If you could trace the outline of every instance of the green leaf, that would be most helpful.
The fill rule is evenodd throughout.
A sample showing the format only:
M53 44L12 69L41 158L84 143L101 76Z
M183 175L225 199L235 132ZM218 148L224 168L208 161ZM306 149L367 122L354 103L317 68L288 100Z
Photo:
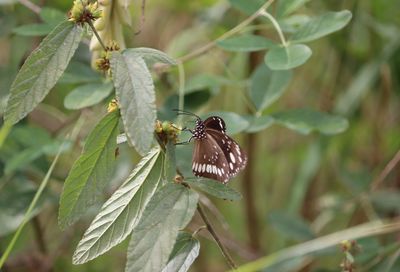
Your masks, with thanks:
M82 153L79 158L75 161L65 182L63 191L61 196L59 212L59 224L61 228L64 228L77 220L81 215L85 213L90 206L98 201L99 197L110 178L113 173L115 157L116 139L119 132L118 126L119 120L119 113L116 111L106 115L97 125L90 134L87 139Z
M175 243L173 250L169 258L169 261L167 265L161 272L184 272L188 271L190 267L199 254L200 244L198 240L194 238L191 234L184 232L180 232Z
M66 19L66 14L65 14L61 11L57 9L47 7L43 7L40 11L40 14L39 14L42 20L46 23L50 25L56 25L60 23L62 21Z
M265 64L261 64L254 72L251 77L251 81L250 96L252 100L258 111L262 111L265 109L278 99L279 99L286 89L291 80L292 76L292 71L273 71L268 68Z
M311 20L304 25L291 37L290 42L293 43L300 43L312 41L332 33L341 29L348 24L352 17L352 13L348 10L344 10L339 12L329 12Z
M264 116L256 117L251 116L248 119L250 123L246 130L246 132L251 133L255 133L265 129L274 124L274 118L270 117L272 116L265 115Z
M250 15L257 11L265 2L264 0L229 0L229 1L233 7L243 12L248 15Z
M43 36L48 34L53 30L54 26L47 24L31 24L27 25L24 25L16 27L13 30L14 33L18 35L25 36Z
M210 74L198 74L189 79L185 87L185 94L189 94L194 92L199 91L209 90L214 94L218 93L219 90L222 85L229 84L229 80L223 77Z
M272 48L276 46L274 42L262 36L246 34L248 35L245 35L234 37L224 40L217 42L217 45L226 50L229 51L245 52L258 51Z
M143 155L148 152L153 141L154 126L156 118L155 93L153 81L150 73L142 57L136 57L129 54L114 52L111 58L111 65L113 76L114 85L116 90L116 94L119 99L119 104L126 135L130 144L134 146L139 153Z
M129 55L135 58L138 57L143 58L146 63L149 67L150 67L157 63L162 63L172 65L177 65L176 61L163 52L152 48L147 48L143 47L141 48L131 48L124 50L124 55Z
M82 28L70 22L66 21L58 25L42 42L39 46L27 59L18 74L11 87L10 95L5 113L5 121L14 124L23 118L37 106L41 102L58 80L64 71L78 46L82 36Z
M277 113L272 115L276 122L279 123L288 128L294 130L303 134L308 134L312 131L317 131L321 133L331 135L340 133L346 130L348 126L348 121L344 118L339 116L331 115L327 113L322 112L318 112L310 109L295 109Z
M191 186L215 197L222 199L235 201L236 200L240 200L242 197L240 193L229 187L228 186L216 181L210 179L200 178L188 178L184 180Z
M267 52L265 56L265 62L271 70L287 70L295 68L305 63L309 59L312 54L311 50L308 46L301 44L292 44L285 47L275 48Z
M292 214L284 213L283 211L271 212L268 216L268 221L271 226L276 230L286 237L296 239L294 240L300 241L309 240L315 238L315 236L311 230L306 222L302 219Z
M113 89L113 84L110 82L106 83L94 83L90 84L82 85L76 88L72 91L65 97L64 104L65 108L74 110L92 106L97 104L110 95Z
M287 15L295 11L309 1L310 0L279 0L277 4L277 15L278 17L282 17Z
M160 156L160 150L158 147L151 150L138 164L126 180L103 205L100 211L86 231L78 245L73 256L73 264L79 264L84 263L97 257L121 242L128 236L139 221L146 206L156 190L161 185L162 156Z
M227 133L231 135L236 134L243 131L248 127L249 123L249 121L245 118L233 112L212 112L207 114L207 117L212 116L218 116L222 118L225 122L226 123Z
M198 195L193 191L180 184L168 183L157 191L144 210L142 218L133 231L131 240L129 244L127 261L126 272L135 271L161 271L167 263L180 229L182 229L189 223L193 216L197 206L198 199Z

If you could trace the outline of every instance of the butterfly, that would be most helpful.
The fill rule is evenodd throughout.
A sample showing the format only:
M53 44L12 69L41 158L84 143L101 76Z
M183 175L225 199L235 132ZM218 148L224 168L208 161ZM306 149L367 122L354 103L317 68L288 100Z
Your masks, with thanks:
M247 160L247 155L235 141L226 134L226 126L224 120L218 116L213 116L209 117L203 121L199 116L189 112L179 110L177 114L190 115L196 117L195 129L191 130L186 128L185 130L189 131L193 134L187 142L187 143L194 139L194 148L192 158L192 170L195 176L208 178L216 180L225 184L232 178L238 174L246 166Z

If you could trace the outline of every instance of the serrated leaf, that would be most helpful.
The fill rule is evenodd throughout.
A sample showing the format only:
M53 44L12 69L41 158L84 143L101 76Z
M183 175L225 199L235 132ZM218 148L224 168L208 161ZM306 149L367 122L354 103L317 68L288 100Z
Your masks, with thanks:
M235 37L220 41L217 41L217 45L224 49L228 51L245 52L259 51L272 48L276 46L274 42L262 36L246 34L248 35L244 35Z
M311 230L306 222L302 219L292 214L285 213L281 211L271 212L268 216L268 223L275 229L285 236L300 241L309 240L315 238L315 236Z
M235 201L236 200L240 200L242 197L240 193L224 184L221 183L210 179L200 178L188 178L184 180L191 186L215 197L222 199Z
M251 133L255 133L265 129L274 124L274 118L270 117L272 116L265 115L265 116L256 117L258 116L253 117L252 115L249 119L248 117L248 119L250 123L246 130L246 132Z
M143 47L141 48L131 48L124 50L124 54L128 55L132 55L134 57L139 57L143 58L146 63L149 67L151 67L156 63L162 63L172 65L177 65L176 61L165 53L161 51L151 48L147 48Z
M258 111L262 111L265 109L278 99L279 99L286 89L292 77L292 71L273 71L268 68L265 64L261 64L254 72L251 77L251 81L250 96L252 100Z
M25 36L43 36L48 34L53 30L54 26L47 24L31 24L27 25L24 25L16 27L13 30L14 33L18 35Z
M160 150L158 147L151 150L138 164L126 180L103 205L100 211L84 234L75 251L73 258L73 264L81 264L93 259L107 251L124 240L130 233L141 217L144 209L160 184L162 165L162 159L160 155Z
M277 2L277 15L278 17L282 17L287 15L295 11L309 1L310 0L282 0Z
M190 234L185 232L180 232L178 236L172 252L169 258L169 261L166 267L161 272L184 272L188 271L191 265L197 257L199 255L200 245L199 241Z
M304 25L291 37L290 42L293 43L300 43L312 41L332 33L341 29L348 24L352 17L352 13L348 10L344 10L339 12L329 12L322 15L316 18L312 19Z
M272 70L287 70L295 68L305 63L309 59L312 54L311 50L308 46L301 44L292 44L285 47L275 48L268 51L265 57L265 62L268 67Z
M99 103L108 96L110 95L113 89L113 86L111 82L106 83L95 83L83 85L78 87L73 90L65 97L64 104L65 108L70 109L80 109L98 104Z
M154 84L150 73L142 57L133 56L129 54L114 52L111 58L111 65L113 76L114 85L116 90L116 94L118 98L123 122L128 141L142 155L146 154L149 150L153 141L153 134L156 117L155 96Z
M198 199L198 195L193 191L180 184L168 183L157 191L144 210L143 215L140 221L133 231L131 240L128 249L127 265L125 271L129 272L132 271L161 271L167 263L178 235L179 230L184 228L189 222L193 216L197 206Z
M117 111L108 114L100 121L87 138L83 151L79 158L75 161L65 182L60 202L59 215L59 224L61 228L64 228L77 220L80 216L86 212L89 207L97 201L109 179L113 173L115 157L116 139L118 132L119 114Z
M42 42L32 53L27 59L17 75L11 87L10 94L5 113L5 121L14 124L23 118L37 106L41 102L58 80L64 71L78 46L82 36L82 27L76 25L71 22L66 21L59 24Z
M327 113L315 111L310 109L294 109L283 112L275 113L272 115L275 120L275 122L279 123L288 128L299 132L303 134L308 134L312 131L317 131L321 133L331 135L340 133L346 130L348 126L348 121L344 118L339 116L331 115Z
M227 133L231 135L236 134L243 131L247 128L249 124L248 120L242 116L233 112L209 112L205 118L211 116L217 116L221 117L225 122L226 124Z

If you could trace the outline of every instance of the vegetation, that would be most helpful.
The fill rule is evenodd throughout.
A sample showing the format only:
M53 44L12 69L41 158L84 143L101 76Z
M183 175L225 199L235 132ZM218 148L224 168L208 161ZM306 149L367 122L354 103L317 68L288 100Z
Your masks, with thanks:
M88 1L49 1L1 0L0 53L0 107L3 118L0 134L0 269L7 271L192 271L398 271L400 267L399 215L400 209L400 137L399 118L400 19L396 14L400 7L396 1L221 0L181 1ZM175 145L191 137L184 127L194 128L193 118L176 114L175 109L192 111L202 118L217 115L225 120L228 134L234 137L247 152L248 162L243 172L226 185L212 180L193 177L191 161L193 145Z

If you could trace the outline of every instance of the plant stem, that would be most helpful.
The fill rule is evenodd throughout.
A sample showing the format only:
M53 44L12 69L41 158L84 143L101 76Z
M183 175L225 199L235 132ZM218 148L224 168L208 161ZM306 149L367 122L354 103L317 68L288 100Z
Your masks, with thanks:
M179 94L178 109L180 110L184 110L184 102L185 84L185 73L183 63L180 61L178 61L179 80ZM179 115L178 118L178 124L182 126L181 122L183 117L183 115Z
M372 182L371 186L370 191L375 191L380 185L388 175L395 167L400 161L400 149L389 162L385 167L383 170L376 179Z
M92 21L90 19L86 21L92 30L98 40L104 51L107 51L106 47L103 42L94 26Z
M275 28L278 33L279 36L283 46L286 47L288 46L288 43L286 41L282 31L278 23L273 16L266 11L267 10L262 10L259 14L269 19Z
M40 13L41 9L40 7L28 0L19 0L19 4L20 3L35 13L38 14Z
M232 269L236 269L237 267L229 254L227 250L221 242L220 238L218 236L212 226L209 220L200 204L198 204L197 209L204 222L206 225L207 229L213 237L220 249L227 262Z
M267 8L275 1L273 0L269 0L264 4L254 13L239 24L238 25L222 35L215 40L199 48L188 54L183 56L178 59L179 61L184 62L194 58L201 55L209 50L215 46L218 41L221 41L230 37L239 32L252 22L257 18L264 13Z

